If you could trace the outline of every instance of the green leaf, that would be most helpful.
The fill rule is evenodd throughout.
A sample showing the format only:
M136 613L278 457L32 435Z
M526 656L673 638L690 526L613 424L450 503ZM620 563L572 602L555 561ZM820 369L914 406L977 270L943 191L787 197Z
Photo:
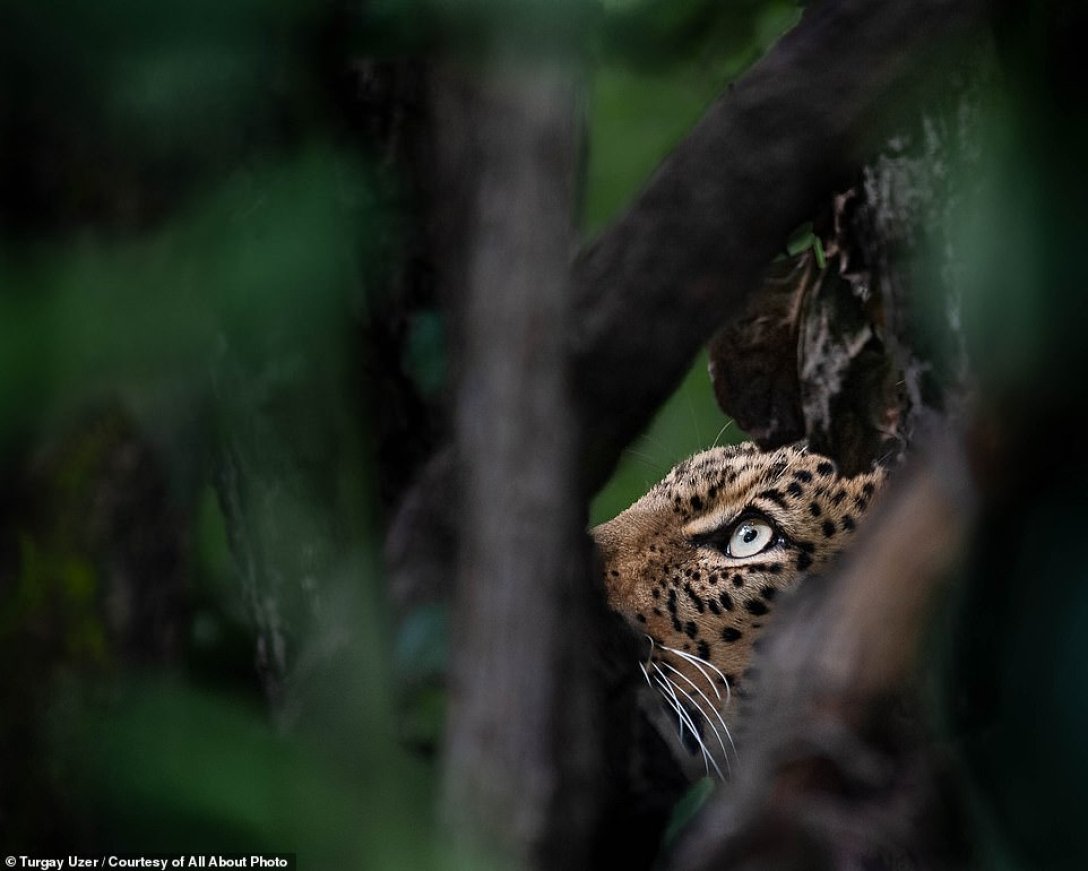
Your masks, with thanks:
M663 845L667 848L672 846L677 838L701 809L714 791L715 785L714 781L708 777L704 777L692 785L674 807L663 840Z

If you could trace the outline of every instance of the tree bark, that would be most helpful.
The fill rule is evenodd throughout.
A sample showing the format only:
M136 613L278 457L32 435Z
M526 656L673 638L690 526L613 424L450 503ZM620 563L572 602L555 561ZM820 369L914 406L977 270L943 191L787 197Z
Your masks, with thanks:
M445 753L445 814L454 838L467 850L497 850L513 868L586 868L594 811L596 747L590 744L596 695L589 664L578 644L591 587L585 573L584 512L573 502L576 444L564 343L569 327L570 293L568 268L579 138L576 92L570 75L557 68L490 69L477 89L456 85L439 95L444 130L454 138L452 164L475 175L475 189L469 202L464 295L459 315L461 358L455 424L462 479L459 508L464 521L458 563L453 674Z

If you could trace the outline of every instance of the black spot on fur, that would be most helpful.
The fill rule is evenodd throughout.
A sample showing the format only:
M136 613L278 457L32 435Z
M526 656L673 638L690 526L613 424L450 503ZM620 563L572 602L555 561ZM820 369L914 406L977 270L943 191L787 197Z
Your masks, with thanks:
M783 568L782 563L770 563L763 567L762 567L765 572L772 575L777 575L781 573Z
M771 488L763 491L758 494L758 496L773 502L783 508L787 507L786 501L779 490Z
M819 517L823 511L820 506L817 502L813 501L809 506L809 510L810 514L814 517Z
M833 522L829 520L825 520L822 526L822 532L825 537L830 538L834 536L836 530Z
M694 639L697 634L697 625L693 621L689 621L684 625L683 630L689 638Z
M841 526L844 531L852 531L855 527L855 521L851 515L844 515L841 521Z
M689 500L692 508L697 511L703 509L703 502L699 496L691 496Z
M698 612L702 614L705 610L705 603L703 599L696 594L690 584L685 583L684 587L684 591L687 595Z
M836 491L832 499L833 504L839 505L845 500L846 496L846 491L841 489Z
M726 611L730 611L733 609L734 605L732 598L724 589L718 596L718 600L721 605Z
M712 613L717 616L721 614L722 612L721 608L717 601L713 599L707 599L707 606Z
M756 599L746 601L745 606L746 610L750 613L757 616L765 614L769 611L768 607L763 601Z
M813 477L811 473L805 470L794 472L793 477L797 480L806 483L811 482Z
M744 580L741 574L734 574L732 578L732 582L735 588L740 588L744 586Z
M738 640L742 637L742 632L734 627L729 626L722 629L721 634L722 640L728 643L732 643Z
M796 564L797 570L804 571L810 567L813 561L812 557L807 552L801 552L798 556Z
M802 496L804 490L798 482L794 481L787 488L788 493L796 497Z
M640 623L645 624L646 620L645 616L641 612L636 614L636 620Z
M835 471L835 467L831 462L823 461L818 464L816 468L817 473L825 477L833 475Z
M704 640L699 640L697 648L697 653L699 657L705 660L708 660L710 656L710 645Z
M773 600L777 593L777 589L772 587L763 587L760 592L761 596L768 601Z

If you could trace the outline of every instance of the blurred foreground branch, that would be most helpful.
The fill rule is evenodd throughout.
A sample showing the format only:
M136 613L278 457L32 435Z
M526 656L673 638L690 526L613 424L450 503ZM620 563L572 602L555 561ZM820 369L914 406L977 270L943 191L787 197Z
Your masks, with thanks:
M600 694L591 683L590 662L578 653L589 592L583 511L572 502L576 445L563 344L569 313L568 267L578 139L575 91L570 75L555 69L530 70L496 69L475 88L447 79L438 104L450 140L441 146L477 184L461 217L466 244L464 286L458 288L461 356L455 427L462 468L462 525L455 614L456 637L446 751L445 815L463 848L498 851L518 867L560 869L587 866L599 748L587 744Z

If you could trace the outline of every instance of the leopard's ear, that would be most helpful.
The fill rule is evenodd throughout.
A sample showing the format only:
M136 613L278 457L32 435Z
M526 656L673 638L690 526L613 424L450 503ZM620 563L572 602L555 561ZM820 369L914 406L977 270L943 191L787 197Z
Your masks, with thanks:
M890 474L889 470L878 464L874 464L872 470L858 474L849 479L851 485L855 490L862 501L860 506L863 511L868 509L871 501L876 498L885 484Z
M873 460L889 452L900 457L904 447L901 383L898 367L884 338L886 330L882 296L872 292L870 271L862 265L854 214L859 202L854 188L831 196L817 208L811 224L799 229L783 254L769 265L760 284L709 343L710 375L719 406L766 451L806 437L816 451L835 458L842 473L849 476L868 469Z
M750 296L744 311L734 318L715 335L708 346L710 378L719 407L765 451L803 439L806 435L798 365L799 330L804 301L819 273L807 252L772 263L759 290Z

